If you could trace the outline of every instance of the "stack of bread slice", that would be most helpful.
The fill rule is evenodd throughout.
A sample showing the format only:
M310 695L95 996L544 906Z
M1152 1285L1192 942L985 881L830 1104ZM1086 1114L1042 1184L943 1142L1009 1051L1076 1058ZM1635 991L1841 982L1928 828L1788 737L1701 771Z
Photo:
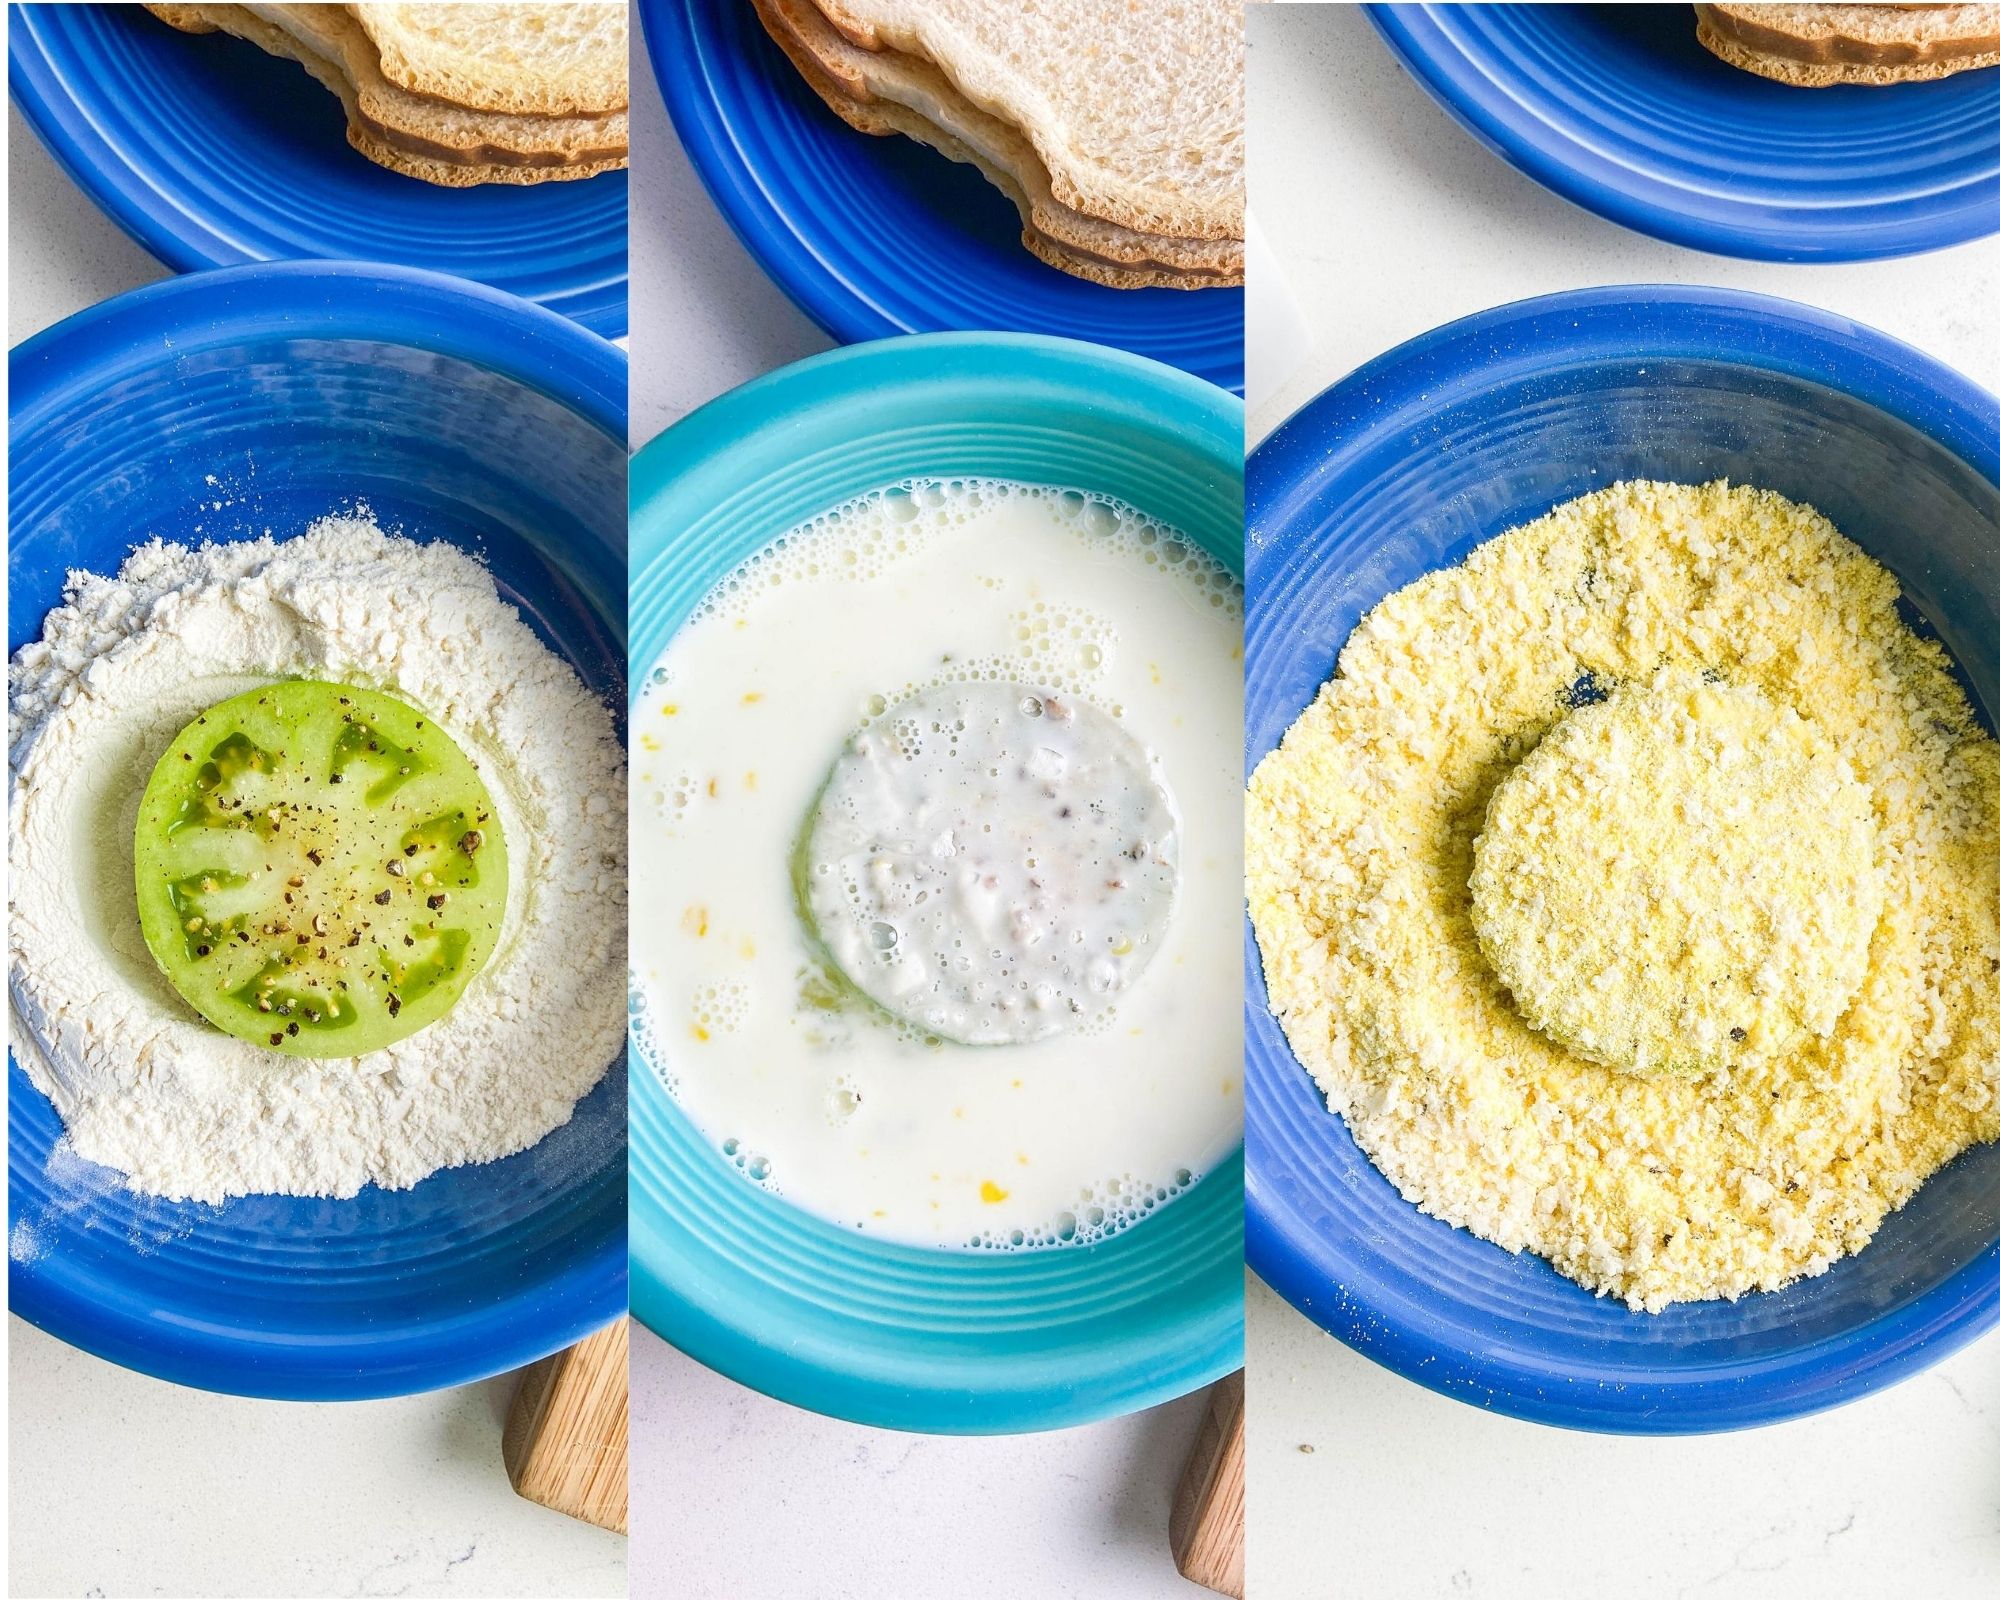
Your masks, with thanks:
M1734 66L1783 83L1806 87L1936 80L1973 68L2000 66L2000 4L1697 4L1697 39L1708 51Z
M1244 197L1243 28L1241 0L1178 0L1172 4L1135 4L1130 0L752 0L769 33L825 103L853 127L872 134L907 136L976 168L1020 210L1024 245L1049 266L1117 288L1229 286L1243 280Z
M623 0L577 4L353 5L148 4L150 12L187 33L226 32L300 65L340 99L346 111L348 143L368 159L404 175L455 188L487 183L524 184L589 177L627 165L627 27Z

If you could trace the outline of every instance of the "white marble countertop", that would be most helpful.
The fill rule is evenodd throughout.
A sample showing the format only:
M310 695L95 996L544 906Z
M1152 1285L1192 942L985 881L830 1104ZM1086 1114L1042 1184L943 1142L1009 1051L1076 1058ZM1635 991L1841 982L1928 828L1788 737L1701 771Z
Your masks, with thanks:
M1743 261L1653 241L1569 204L1506 165L1463 132L1398 66L1357 7L1295 3L1250 12L1250 207L1281 265L1311 333L1311 349L1292 375L1276 381L1268 363L1250 373L1249 433L1253 443L1320 390L1363 362L1445 321L1525 297L1589 285L1657 282L1718 285L1804 300L1860 319L1937 354L1997 393L2000 379L2000 235L1928 255L1881 262L1809 266Z
M633 1596L653 1600L726 1592L808 1594L819 1600L950 1595L956 1600L1137 1600L1202 1594L1174 1571L1165 1537L1170 1498L1207 1402L1198 1395L1132 1417L1055 1434L979 1439L938 1438L889 1432L826 1419L756 1394L708 1371L640 1328L632 1338ZM635 59L633 86L633 288L632 441L637 447L702 403L760 374L830 347L832 343L770 283L715 210L675 139L651 76Z
M500 1458L500 1435L516 1379L511 1375L422 1396L349 1404L254 1401L180 1387L114 1367L10 1317L8 1325L9 1593L20 1596L609 1597L626 1593L626 1539L520 1499L512 1490Z
M1249 1299L1250 1587L1255 1600L1456 1596L1556 1600L1618 1592L1756 1598L1992 1594L2000 1554L2000 1335L1898 1387L1833 1413L1750 1433L1656 1441L1575 1435L1484 1413L1405 1382L1329 1338L1259 1284ZM1911 260L1823 268L1769 265L1702 255L1632 234L1555 198L1475 144L1403 74L1354 9L1297 6L1251 12L1251 204L1310 330L1310 352L1289 376L1252 364L1250 430L1253 442L1354 366L1435 325L1486 307L1557 289L1616 282L1706 282L1785 295L1845 312L1929 350L2000 392L2000 237Z
M609 1596L625 1594L626 1540L517 1498L500 1463L500 1435L514 1377L404 1399L347 1404L294 1404L246 1400L172 1386L102 1362L8 1318L9 1588L16 1595L388 1596ZM169 275L81 195L9 104L9 344L104 299Z
M784 1594L839 1600L1195 1600L1206 1592L1180 1578L1167 1551L1166 1527L1173 1491L1207 1405L1205 1391L1130 1417L1062 1432L997 1438L947 1438L884 1431L817 1416L751 1391L706 1369L635 1325L632 1348L633 1600L680 1600L712 1594Z
M630 258L632 290L631 444L637 448L702 404L758 376L833 347L834 342L789 301L742 246L715 208L681 147L635 33L631 90L632 184Z

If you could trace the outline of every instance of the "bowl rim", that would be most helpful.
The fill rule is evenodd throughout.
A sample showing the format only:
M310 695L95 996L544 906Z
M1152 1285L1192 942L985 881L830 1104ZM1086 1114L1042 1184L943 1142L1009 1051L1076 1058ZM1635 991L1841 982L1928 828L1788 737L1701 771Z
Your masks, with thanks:
M1318 485L1387 440L1420 437L1420 419L1445 397L1535 368L1612 355L1601 342L1614 337L1620 359L1699 357L1806 379L1872 405L1949 450L2000 489L2000 398L1913 346L1844 316L1779 297L1702 286L1635 284L1566 291L1507 303L1437 326L1376 357L1305 402L1251 451L1245 466L1249 593L1258 593L1258 571L1277 562L1286 522ZM1701 1434L1763 1425L1842 1405L1916 1374L2000 1324L2000 1237L1943 1282L1844 1339L1674 1379L1636 1380L1629 1369L1538 1362L1495 1339L1476 1353L1439 1340L1401 1304L1364 1301L1364 1273L1344 1282L1319 1259L1331 1238L1261 1175L1255 1156L1260 1095L1254 1081L1265 1059L1304 1072L1264 998L1260 949L1246 914L1246 1264L1293 1307L1358 1353L1435 1392L1514 1417L1583 1431L1632 1434ZM1511 348L1533 352L1510 363L1493 353ZM1246 773L1261 754L1246 746ZM1532 326L1532 342L1511 335Z
M314 259L247 263L178 274L86 307L23 340L9 351L9 435L31 426L79 393L156 362L168 334L181 355L234 346L255 338L342 338L397 343L489 368L546 395L622 440L626 418L627 353L571 319L500 289L429 269L364 261Z
M755 1292L726 1292L679 1261L670 1206L647 1183L647 1117L679 1114L636 1047L629 1052L634 1131L631 1177L632 1307L635 1319L700 1363L774 1398L844 1420L911 1431L962 1434L1017 1433L1079 1425L1156 1405L1215 1380L1243 1363L1241 1270L1230 1271L1229 1294L1189 1304L1167 1336L1137 1329L1075 1349L1008 1355L940 1354L913 1338L893 1358L776 1324ZM1190 418L1208 443L1240 453L1242 400L1178 369L1091 342L1017 333L947 332L904 336L847 346L788 365L723 395L665 429L635 455L631 468L633 589L638 596L664 554L669 529L693 518L676 513L676 495L690 510L728 492L717 474L730 452L794 435L800 418L843 408L888 384L925 385L908 363L980 361L1001 366L1008 378L1092 400L1115 388L1144 396L1166 426ZM1241 1146L1205 1179L1236 1185ZM918 1268L939 1252L909 1244L890 1247ZM963 383L963 372L932 373L930 382ZM967 1380L974 1366L986 1386L974 1389Z
M1748 201L1730 202L1728 216L1712 218L1691 214L1678 203L1681 192L1672 180L1619 167L1576 138L1549 124L1535 109L1539 95L1523 92L1519 78L1504 81L1477 73L1475 81L1496 87L1492 105L1474 93L1475 71L1432 13L1465 9L1450 5L1369 3L1367 17L1401 67L1455 122L1489 151L1563 199L1612 222L1648 236L1714 254L1757 260L1835 262L1888 259L1930 252L1986 236L2000 228L2000 197L1944 218L1902 217L1891 226L1848 220L1802 203L1768 209L1762 217Z
M626 435L626 353L564 316L500 290L432 271L374 263L313 261L251 263L170 277L86 308L11 349L9 443L75 399L160 361L270 338L359 340L395 344L453 357L521 383L574 411L623 447ZM269 1345L246 1345L231 1331L151 1317L127 1305L71 1294L10 1259L9 1308L66 1343L127 1368L190 1387L270 1399L335 1400L386 1398L457 1386L518 1368L569 1345L625 1312L627 1301L627 1244L623 1226L551 1277L517 1288L481 1311L443 1309L419 1328L396 1334L392 1362L379 1372L356 1370L354 1345L294 1342L277 1358ZM10 1091L28 1081L9 1048ZM616 1063L592 1093L623 1069Z

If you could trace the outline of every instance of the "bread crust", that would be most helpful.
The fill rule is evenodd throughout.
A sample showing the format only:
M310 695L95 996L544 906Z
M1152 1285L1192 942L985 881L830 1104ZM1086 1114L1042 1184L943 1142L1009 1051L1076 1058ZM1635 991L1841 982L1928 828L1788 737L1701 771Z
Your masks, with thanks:
M1135 181L1113 164L1073 146L1064 127L1049 128L1017 116L1008 100L1019 97L1010 64L991 51L968 50L962 59L945 59L925 44L926 21L922 10L878 21L864 0L811 0L836 31L860 49L878 53L897 52L932 64L966 102L1016 129L1033 146L1049 178L1053 199L1070 209L1144 233L1188 239L1241 240L1244 233L1242 187L1238 180L1233 193L1201 200L1146 181ZM1187 44L1172 35L1172 18L1162 6L1159 59L1144 63L1148 80L1191 56ZM1075 17L1070 30L1079 48L1095 56L1095 42L1089 37L1092 17L1087 13ZM1234 31L1238 57L1226 67L1240 86L1243 69L1241 17ZM1127 13L1141 10L1146 0L1123 0ZM1240 140L1240 98L1235 128Z
M225 32L254 44L271 56L296 62L340 100L347 114L347 139L351 147L371 161L400 174L445 187L467 187L484 183L527 184L585 178L626 166L626 157L571 159L559 152L546 152L539 156L508 155L504 160L489 160L457 148L374 128L362 114L359 95L340 66L291 34L237 4L149 6L150 11L185 32Z
M350 121L347 135L350 146L371 161L390 170L443 187L469 187L493 183L521 186L545 182L579 180L627 167L627 158L561 165L538 164L516 160L502 164L482 164L429 158L387 143L358 122Z
M195 35L207 34L219 30L201 15L200 7L192 5L164 3L149 3L144 7L157 18L180 31Z
M523 116L473 110L409 94L384 78L371 41L344 7L332 5L243 6L264 22L283 31L339 67L356 90L357 116L380 140L438 160L458 159L469 164L587 165L623 159L627 153L627 117L623 111L596 118Z
M754 0L761 20L787 54L809 76L815 67L850 100L865 106L891 106L914 114L927 128L943 130L971 152L990 179L995 168L1013 181L1010 191L1025 208L1024 225L1053 246L1111 268L1121 266L1144 272L1164 269L1221 278L1242 273L1241 242L1185 239L1141 232L1069 209L1054 199L1046 172L1032 146L1012 128L963 101L934 67L896 52L856 50L807 0Z
M1950 5L1875 7L1870 11L1965 13L1973 31L1925 36L1913 29L1899 37L1876 28L1873 38L1855 33L1840 14L1858 9L1841 5L1810 7L1697 4L1697 40L1705 49L1731 65L1776 81L1802 87L1933 81L1978 68L2000 65L2000 6ZM1810 29L1783 25L1788 21L1813 23ZM1811 20L1798 16L1802 12L1818 13Z
M773 37L801 75L834 113L858 131L877 136L907 136L956 161L973 166L1014 204L1023 221L1022 245L1046 264L1073 276L1120 289L1158 287L1189 289L1241 285L1242 271L1199 272L1150 261L1120 261L1105 259L1046 236L1035 227L1032 204L1012 175L992 166L967 144L908 108L889 101L862 102L847 93L792 36L774 26ZM755 0L761 16L773 0ZM765 14L767 28L774 20Z

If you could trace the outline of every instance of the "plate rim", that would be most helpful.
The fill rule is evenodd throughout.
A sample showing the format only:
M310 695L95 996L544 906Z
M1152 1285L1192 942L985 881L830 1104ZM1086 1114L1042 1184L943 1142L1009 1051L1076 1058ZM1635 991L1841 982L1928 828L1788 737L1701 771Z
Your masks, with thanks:
M1749 206L1729 201L1733 222L1690 216L1663 197L1674 190L1657 182L1630 188L1592 176L1568 157L1575 144L1528 111L1514 119L1468 104L1459 68L1464 59L1450 44L1430 13L1439 8L1426 4L1368 3L1364 8L1370 22L1399 65L1458 125L1499 158L1568 203L1635 232L1710 254L1780 263L1833 263L1883 260L1930 253L2000 232L2000 193L1958 218L1929 221L1906 218L1894 227L1860 227L1845 223L1824 224L1837 210L1797 205L1784 214L1784 239L1773 238L1774 224L1753 225Z
M42 147L85 198L146 253L176 273L252 264L278 264L284 261L339 261L341 257L256 257L235 244L208 217L176 208L171 214L185 224L178 231L146 197L160 198L150 187L113 181L113 172L137 173L82 114L83 104L70 93L36 28L35 6L9 0L8 19L8 94ZM615 299L575 316L500 289L525 303L538 305L606 340L629 334L629 254ZM486 288L481 280L459 279Z

